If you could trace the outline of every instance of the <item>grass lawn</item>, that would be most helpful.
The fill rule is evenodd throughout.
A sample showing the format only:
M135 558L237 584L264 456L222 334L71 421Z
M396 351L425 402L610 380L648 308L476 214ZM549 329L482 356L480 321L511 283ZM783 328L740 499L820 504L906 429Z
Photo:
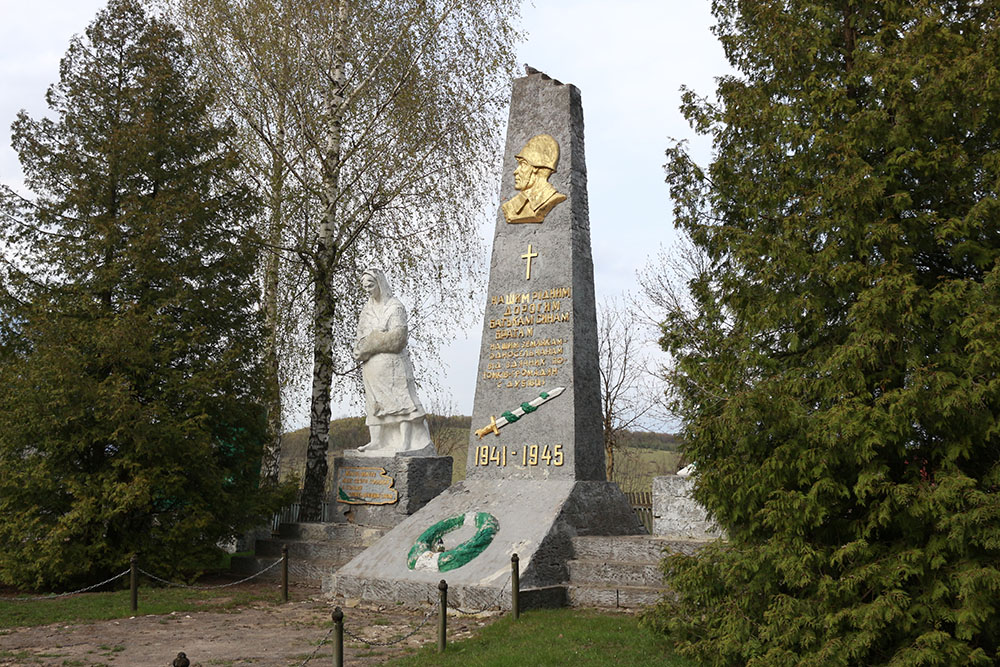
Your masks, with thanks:
M443 655L438 653L435 645L424 646L413 655L386 664L417 667L425 665L467 667L483 666L494 667L510 667L558 665L588 666L625 665L632 667L654 666L663 667L692 667L696 664L675 656L663 638L640 626L638 617L619 613L603 613L591 610L557 609L524 612L516 623L509 615L479 630L474 638L449 643Z
M174 612L221 610L242 606L258 600L278 602L281 596L273 593L262 593L224 589L201 591L191 589L139 587L138 612L132 612L130 605L130 591L124 590L111 592L89 593L65 597L39 600L19 600L9 597L0 597L0 629L56 623L69 623L126 618L136 615L167 614Z
M651 491L653 478L657 476L671 474L676 472L681 456L680 452L637 448L629 448L619 452L616 462L615 480L624 491Z

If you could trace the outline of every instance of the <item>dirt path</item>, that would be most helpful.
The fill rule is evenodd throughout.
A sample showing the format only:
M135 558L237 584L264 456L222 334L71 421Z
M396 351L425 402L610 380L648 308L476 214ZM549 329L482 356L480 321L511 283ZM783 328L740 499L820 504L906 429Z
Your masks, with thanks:
M329 633L333 605L313 589L298 589L288 604L259 604L227 612L183 612L166 615L147 615L124 619L67 625L58 624L0 631L0 666L47 665L86 667L167 667L180 650L186 653L193 667L254 665L287 667L301 665ZM345 615L345 629L370 641L391 641L410 632L426 617L426 611L384 609L341 602ZM425 625L413 636L391 647L371 647L345 637L345 663L352 665L376 665L425 644L436 642L436 608ZM449 641L467 637L490 619L449 618ZM318 648L309 665L332 665L333 648L328 643Z

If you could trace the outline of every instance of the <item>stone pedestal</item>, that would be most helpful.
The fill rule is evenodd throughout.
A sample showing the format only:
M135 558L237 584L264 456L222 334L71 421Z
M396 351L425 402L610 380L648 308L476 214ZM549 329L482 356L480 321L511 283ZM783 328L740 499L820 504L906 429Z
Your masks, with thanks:
M653 534L657 536L665 536L689 539L708 539L724 537L724 534L715 523L709 520L705 509L690 496L694 481L690 478L674 475L654 477L652 490L653 504Z
M333 461L331 502L335 503L334 522L349 522L367 526L392 527L419 510L451 484L453 457L427 456L399 456L381 457L352 455L348 452Z
M631 535L640 532L640 523L616 483L593 481L465 480L444 491L419 512L403 521L372 547L323 580L323 591L353 598L387 602L417 603L436 599L438 582L444 578L449 584L449 601L465 609L479 609L490 606L510 607L511 554L517 553L520 560L520 579L523 606L557 606L565 603L565 591L555 591L569 580L568 562L572 557L572 537L584 535ZM495 519L500 529L485 549L468 563L446 572L434 567L411 566L410 554L421 535L436 522L471 513L487 513ZM443 548L450 549L473 536L474 526L467 525L444 536Z

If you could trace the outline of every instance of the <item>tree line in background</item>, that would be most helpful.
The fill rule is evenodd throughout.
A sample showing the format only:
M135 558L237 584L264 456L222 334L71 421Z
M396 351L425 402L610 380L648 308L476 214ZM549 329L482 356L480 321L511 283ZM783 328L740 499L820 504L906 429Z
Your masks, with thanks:
M673 591L647 618L674 639L683 653L711 665L993 665L1000 662L1000 152L1000 4L992 0L912 1L719 0L713 3L718 35L737 74L721 77L714 100L685 92L683 109L693 126L714 141L714 159L706 169L692 162L682 143L670 149L666 167L677 223L692 239L696 270L688 285L689 302L676 301L663 327L663 345L677 361L671 376L673 406L682 418L685 453L698 463L696 494L729 536L693 556L669 557L665 567Z
M458 456L465 457L472 425L471 416L438 415L428 412L427 417L429 430L438 453L443 456ZM681 452L681 442L677 436L669 433L659 433L642 430L624 430L619 434L616 445L618 451L626 449L645 449L657 451ZM331 441L337 443L337 450L353 449L368 443L370 434L364 422L364 416L334 419L330 424ZM290 448L296 451L305 451L308 438L308 428L283 434L283 450Z
M650 492L653 478L674 473L685 464L679 439L672 434L627 430L619 433L615 446L615 465L611 479L624 491ZM449 416L427 413L430 434L439 455L453 457L452 482L466 479L466 465L472 425L470 416ZM341 455L344 450L356 448L367 443L370 436L364 417L350 417L333 420L330 425L331 443L336 443L336 448L327 453L330 459ZM308 429L304 428L283 435L281 470L282 479L297 481L301 479L308 442Z

